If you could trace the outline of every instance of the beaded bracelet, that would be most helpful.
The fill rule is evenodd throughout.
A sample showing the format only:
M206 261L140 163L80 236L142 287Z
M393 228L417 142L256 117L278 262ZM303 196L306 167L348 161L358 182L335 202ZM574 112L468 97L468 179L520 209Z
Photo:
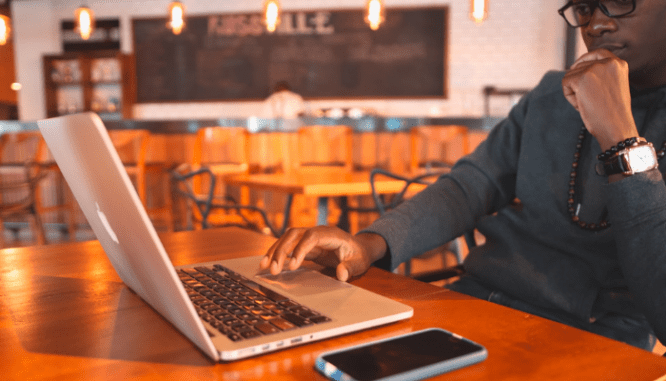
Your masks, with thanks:
M635 145L642 142L646 142L646 139L639 137L632 137L620 142L616 145L612 147L604 152L600 153L596 158L601 161L605 161L616 154L620 151L628 147Z

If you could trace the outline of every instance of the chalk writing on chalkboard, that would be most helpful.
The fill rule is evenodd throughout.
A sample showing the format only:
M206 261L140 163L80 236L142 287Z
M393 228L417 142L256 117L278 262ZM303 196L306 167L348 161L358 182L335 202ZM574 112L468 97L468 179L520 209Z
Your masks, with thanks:
M138 102L263 99L268 96L275 83L285 80L289 82L295 91L309 98L446 97L446 33L447 7L416 9L388 9L385 23L377 31L373 31L364 23L362 10L285 12L278 30L272 34L265 31L259 14L225 14L188 17L186 29L179 35L175 35L167 28L163 19L133 19Z

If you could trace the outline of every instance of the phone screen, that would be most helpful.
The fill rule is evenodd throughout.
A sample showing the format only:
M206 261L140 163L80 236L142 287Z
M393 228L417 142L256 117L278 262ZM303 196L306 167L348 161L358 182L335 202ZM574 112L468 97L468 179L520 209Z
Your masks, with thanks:
M379 379L402 373L422 367L434 364L479 351L484 351L483 347L456 337L447 332L439 330L427 330L411 335L403 336L382 342L354 348L326 355L322 358L344 373L359 381L367 381Z

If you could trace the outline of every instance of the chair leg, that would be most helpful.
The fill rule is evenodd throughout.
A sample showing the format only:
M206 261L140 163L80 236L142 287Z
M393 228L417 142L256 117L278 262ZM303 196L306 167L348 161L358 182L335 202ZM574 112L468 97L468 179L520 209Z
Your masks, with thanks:
M66 206L65 207L65 212L67 215L66 219L68 227L68 235L69 241L75 241L76 239L77 222L78 206L70 189L66 187L64 198Z
M0 221L0 248L4 248L5 246L5 236L4 238L5 231L4 222L1 218Z
M44 245L46 242L45 234L43 225L41 217L38 212L34 211L32 215L33 216L32 231L35 233L38 246L39 245Z

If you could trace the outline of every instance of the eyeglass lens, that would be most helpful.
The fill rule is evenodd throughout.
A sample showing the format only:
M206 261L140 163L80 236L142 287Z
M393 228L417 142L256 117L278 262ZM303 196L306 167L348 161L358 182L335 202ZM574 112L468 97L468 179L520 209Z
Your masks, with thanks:
M563 14L567 22L575 27L580 26L587 25L590 21L597 7L599 7L603 13L610 17L619 17L624 16L632 12L635 8L635 2L632 0L602 0L600 1L577 1L572 3L571 6L565 9Z

